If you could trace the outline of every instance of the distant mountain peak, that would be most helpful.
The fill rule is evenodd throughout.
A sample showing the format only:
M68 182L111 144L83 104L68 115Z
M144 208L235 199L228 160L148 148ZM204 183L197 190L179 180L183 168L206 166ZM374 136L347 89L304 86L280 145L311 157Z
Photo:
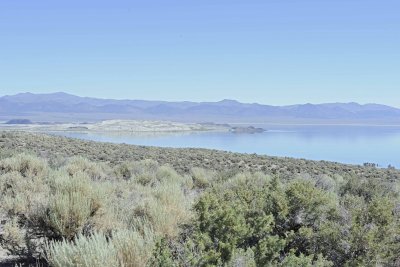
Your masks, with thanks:
M77 96L63 92L36 94L27 92L14 95L0 97L0 120L21 119L30 119L34 121L57 121L61 120L78 121L96 121L110 119L134 119L167 120L191 122L201 122L210 121L218 123L228 123L232 122L249 123L343 123L400 124L400 109L388 106L376 104L369 104L361 105L355 102L315 104L310 103L285 106L273 106L254 103L244 103L231 99L226 99L216 102L191 102L187 101L179 102L135 100L121 100L84 97Z
M226 104L241 104L239 101L231 99L224 99L222 100L217 102L217 103Z
M76 96L71 94L60 91L59 92L49 93L52 95L67 96L75 96L76 98Z
M33 96L38 94L34 94L30 92L22 92L24 93L20 93L13 95L6 95L10 97L21 96Z
M216 102L214 102L208 103L214 106L218 106L227 108L234 107L238 107L246 105L246 104L240 102L236 100L228 99L223 99L223 100Z

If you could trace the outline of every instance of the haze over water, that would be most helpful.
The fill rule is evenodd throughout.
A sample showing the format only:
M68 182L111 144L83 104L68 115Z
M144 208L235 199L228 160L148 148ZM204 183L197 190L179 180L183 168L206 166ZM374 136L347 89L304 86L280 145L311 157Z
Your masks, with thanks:
M400 126L270 126L263 125L267 132L256 134L236 134L224 132L215 132L155 134L125 134L117 135L109 133L73 133L69 132L55 133L66 136L103 142L122 143L140 145L185 148L183 147L206 148L245 153L255 153L263 155L333 161L352 164L375 163L382 167L393 166L400 167L400 159L397 154L400 149Z

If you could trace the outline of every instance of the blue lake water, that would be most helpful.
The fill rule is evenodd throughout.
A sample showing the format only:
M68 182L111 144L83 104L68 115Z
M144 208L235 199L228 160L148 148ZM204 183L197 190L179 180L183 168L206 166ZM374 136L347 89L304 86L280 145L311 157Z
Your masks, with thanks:
M279 126L263 125L267 132L255 134L238 134L223 132L182 133L160 134L131 134L91 133L77 133L67 132L55 133L64 136L97 141L151 146L172 147L184 147L207 148L246 153L254 153L267 155L333 161L354 164L362 164L366 162L375 163L382 167L390 165L400 167L400 127L388 126Z

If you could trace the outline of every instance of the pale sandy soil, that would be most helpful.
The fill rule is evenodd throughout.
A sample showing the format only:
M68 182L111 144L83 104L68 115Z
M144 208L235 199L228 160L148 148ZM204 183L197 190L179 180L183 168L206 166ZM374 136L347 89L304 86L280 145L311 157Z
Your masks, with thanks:
M228 131L230 127L218 125L208 125L192 123L184 123L164 121L150 121L128 120L108 120L103 122L86 124L76 123L52 124L38 124L16 125L0 124L0 130L14 130L37 131L76 131L83 132L81 131L112 132L176 132L195 131Z

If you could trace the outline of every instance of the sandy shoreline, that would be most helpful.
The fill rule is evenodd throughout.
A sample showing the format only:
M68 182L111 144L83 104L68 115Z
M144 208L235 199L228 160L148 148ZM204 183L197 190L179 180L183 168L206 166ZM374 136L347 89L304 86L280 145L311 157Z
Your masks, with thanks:
M78 132L120 132L130 133L163 132L191 132L214 131L229 131L230 127L225 125L209 124L184 123L165 121L150 121L128 120L108 120L103 122L93 123L54 123L48 124L46 123L23 124L0 124L0 130L24 131L41 132L45 131L49 132L51 131L55 132L59 131Z

